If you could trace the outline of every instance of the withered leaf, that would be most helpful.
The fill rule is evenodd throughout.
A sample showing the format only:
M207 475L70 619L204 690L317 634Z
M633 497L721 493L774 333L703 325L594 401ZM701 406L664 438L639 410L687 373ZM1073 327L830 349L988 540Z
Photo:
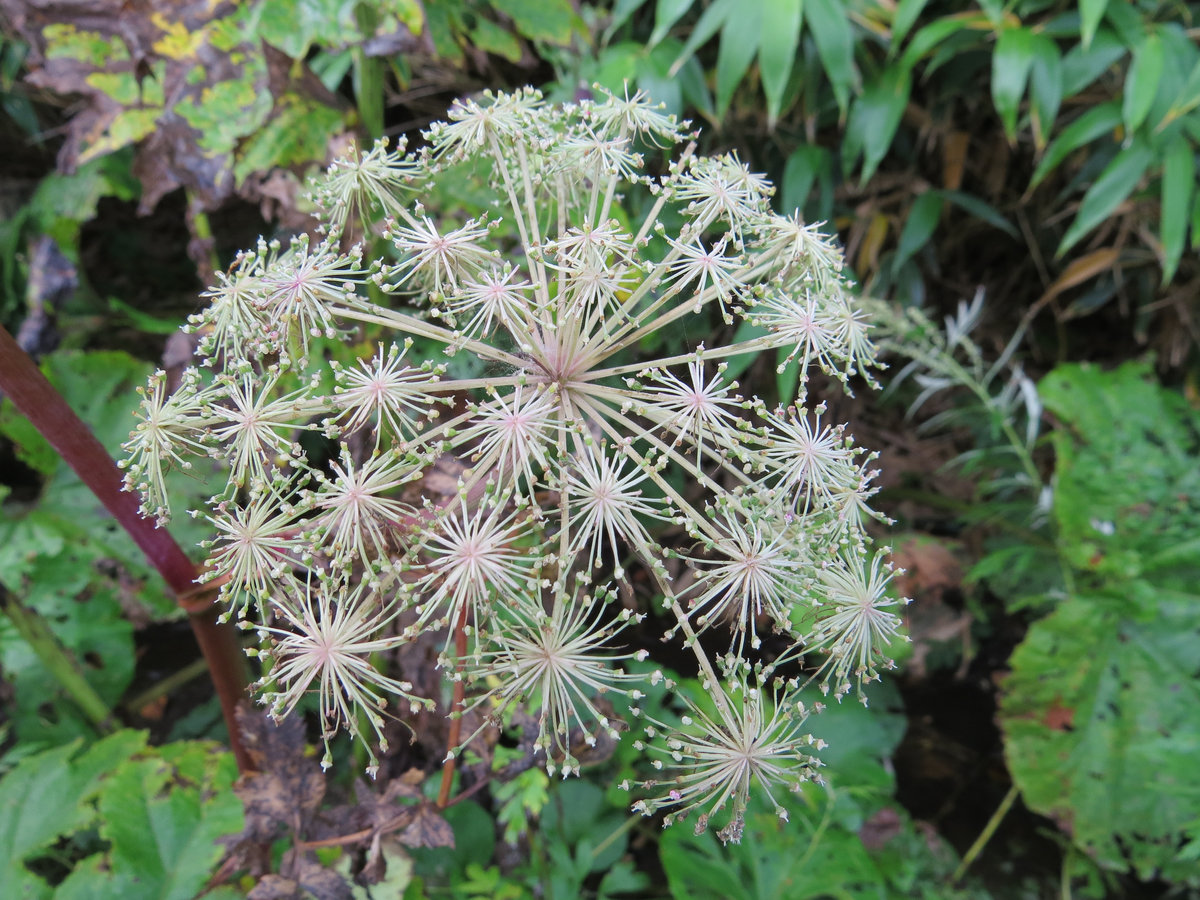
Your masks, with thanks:
M433 802L424 800L416 807L414 817L398 836L403 845L410 847L455 847L455 841L452 829Z
M257 32L256 4L217 0L86 0L0 0L0 12L29 47L29 83L85 101L69 122L59 162L64 171L128 145L136 145L134 171L144 185L140 210L148 213L166 192L185 186L203 209L212 209L230 196L251 172L322 159L328 136L270 127L278 118L294 124L307 113L329 133L344 126L342 105L303 65L266 45Z
M292 716L276 724L264 713L243 704L238 711L238 719L247 751L257 770L242 777L233 789L245 806L245 828L238 840L255 843L268 843L286 829L297 835L305 831L325 793L325 779L316 761L305 754L305 737L303 719Z

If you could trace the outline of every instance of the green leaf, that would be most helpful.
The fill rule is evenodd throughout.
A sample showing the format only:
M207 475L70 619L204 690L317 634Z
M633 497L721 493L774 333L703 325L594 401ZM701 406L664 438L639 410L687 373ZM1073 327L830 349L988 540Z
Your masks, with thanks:
M1100 31L1088 47L1077 45L1068 52L1063 62L1063 89L1065 97L1071 97L1090 85L1128 53L1128 49L1111 29L1105 28Z
M344 118L341 112L328 105L314 102L299 94L289 92L277 97L273 116L238 148L233 171L236 183L241 185L248 176L280 166L285 167L298 165L321 159L330 138L344 127Z
M692 7L694 0L657 0L655 15L655 26L647 43L647 49L652 48L665 38L674 24Z
M1162 39L1155 33L1151 32L1134 48L1124 87L1122 113L1126 131L1131 134L1144 122L1155 100L1163 73L1164 61Z
M1162 281L1164 285L1171 281L1178 267L1185 243L1188 225L1188 218L1198 174L1193 147L1185 137L1178 135L1165 150L1161 188L1161 209L1160 234L1163 247L1163 268Z
M124 900L190 900L201 893L223 851L216 839L241 831L243 824L242 804L231 788L238 774L231 754L208 742L181 742L169 744L119 766L101 783L97 798L100 836L110 843L110 848L79 865L56 891L55 900L81 900L97 896L120 897Z
M830 151L826 148L809 144L801 144L788 157L783 174L780 209L783 214L790 215L793 211L803 209L817 179L822 172L828 172L830 161Z
M1200 801L1195 790L1195 752L1200 743L1200 685L1194 676L1200 665L1200 596L1159 597L1155 617L1140 622L1117 613L1112 596L1100 595L1069 598L1051 616L1035 623L1013 655L1000 709L1007 763L1028 807L1061 822L1076 844L1104 866L1119 871L1131 866L1140 878L1197 883L1195 862L1180 858L1184 834L1200 818Z
M569 44L578 19L570 0L491 0L491 6L509 17L520 34L529 39L563 46Z
M145 734L124 730L101 740L80 755L81 740L24 759L0 781L0 883L5 886L6 897L50 897L51 887L26 868L25 862L66 835L89 825L96 814L87 802L100 778L120 762L145 746Z
M1020 232L999 211L982 199L960 191L942 189L938 192L943 198L1007 234L1016 240L1020 240Z
M1091 365L1060 366L1040 382L1039 397L1064 426L1053 434L1057 458L1054 514L1062 553L1076 569L1109 586L1152 577L1161 587L1191 590L1200 576L1200 553L1193 552L1190 564L1177 559L1171 565L1195 570L1189 575L1162 571L1161 549L1188 546L1200 532L1200 509L1193 498L1200 497L1200 469L1194 463L1200 448L1200 418L1177 393L1159 387L1148 365L1129 363L1110 373Z
M1146 170L1155 157L1155 152L1149 144L1136 139L1133 144L1119 152L1085 194L1076 217L1061 241L1055 256L1060 257L1111 214L1130 194L1142 178Z
M717 63L717 115L719 119L724 118L735 90L740 82L757 52L762 35L762 0L750 0L740 6L737 15L731 15L721 32Z
M1035 35L1031 30L1019 27L1010 27L1001 31L997 39L992 61L992 98L1003 124L1005 134L1010 142L1015 140L1020 102L1024 94L1034 58Z
M1044 35L1036 34L1033 41L1033 61L1030 73L1030 113L1036 148L1039 153L1044 150L1059 110L1063 95L1062 61L1056 42Z
M773 128L778 118L798 47L802 22L803 0L764 0L762 20L763 26L759 54L759 66L763 89L767 99L768 127Z
M726 22L734 19L739 11L741 0L716 0L706 8L694 26L681 52L672 66L672 73L678 70L695 52L702 45L725 26Z
M976 27L981 23L986 23L986 18L979 13L948 16L937 20L921 28L916 34L901 58L900 69L910 72L917 62L936 49L953 36L964 30Z
M848 121L843 142L843 166L847 170L854 165L861 152L863 159L860 184L870 179L890 148L910 96L911 80L908 73L885 70L855 99Z
M893 55L918 19L927 4L928 0L900 0L893 17L891 28L891 43L888 55Z
M834 0L805 0L804 19L817 47L817 51L834 93L841 115L846 116L851 92L859 80L853 57L854 41L849 21L849 11L845 5Z
M1090 109L1065 128L1051 144L1037 166L1031 179L1030 190L1036 188L1066 157L1080 148L1104 135L1109 134L1121 124L1122 116L1120 107L1114 102L1109 102Z
M936 228L940 218L944 201L939 191L928 190L918 196L910 208L892 263L893 274L897 272L913 255L926 245Z
M1079 4L1080 10L1080 29L1082 45L1085 49L1089 48L1108 4L1108 0L1080 0Z
M647 0L618 0L613 6L609 23L604 33L604 42L609 41L620 27L639 9L646 4Z

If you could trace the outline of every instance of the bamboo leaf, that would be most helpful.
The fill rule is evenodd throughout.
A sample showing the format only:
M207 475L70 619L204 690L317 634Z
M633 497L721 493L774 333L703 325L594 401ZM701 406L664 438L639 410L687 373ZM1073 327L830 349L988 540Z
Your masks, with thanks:
M802 20L803 0L765 0L763 8L761 41L759 53L759 65L763 89L767 99L768 127L773 129L781 110L784 91L788 83L799 43Z
M1146 119L1157 95L1164 68L1164 56L1161 38L1156 33L1149 33L1133 51L1132 58L1124 88L1122 114L1127 133L1133 133Z
M864 160L859 182L864 182L872 176L891 145L910 95L912 81L907 71L896 73L886 70L855 100L848 120L843 147L843 165L848 169L854 166L861 152Z
M723 27L727 21L734 17L738 9L739 0L715 0L701 15L692 29L687 41L671 68L671 74L677 72L687 60L691 58L697 50Z
M1160 233L1163 249L1163 268L1162 281L1164 285L1172 280L1180 262L1188 228L1188 217L1197 177L1197 170L1192 146L1186 138L1180 135L1167 147L1164 156L1163 173L1161 185L1161 210Z
M762 0L752 0L741 6L737 15L731 15L722 30L717 63L717 115L719 120L725 116L734 93L758 50L761 38Z
M896 51L914 25L927 4L928 0L900 0L892 22L891 53Z
M1108 4L1108 0L1080 0L1080 27L1082 44L1085 49L1089 48Z
M830 81L840 112L844 116L848 108L851 90L859 78L853 59L853 36L850 28L848 11L844 5L833 0L807 0L804 11L804 18L812 35L825 72Z
M1052 142L1036 168L1031 179L1030 190L1037 187L1065 158L1076 150L1106 134L1110 133L1121 124L1121 110L1114 101L1093 108L1089 110L1064 129L1058 137Z
M1033 60L1030 73L1030 104L1031 122L1036 148L1039 153L1044 150L1059 109L1063 95L1062 59L1056 43L1046 35L1034 35L1033 48Z
M992 98L1003 124L1005 134L1011 144L1015 139L1020 102L1025 92L1034 55L1034 33L1028 29L1016 27L1001 31L997 40L992 61Z
M1156 154L1146 142L1138 141L1119 152L1085 194L1075 219L1064 236L1056 252L1056 256L1060 257L1111 214L1129 195L1141 179Z
M918 196L909 211L892 263L893 274L898 273L904 264L929 241L939 222L944 202L941 193L932 189Z
M651 49L664 39L677 21L692 7L694 0L657 0L655 15L655 26L647 43L647 49Z
M985 201L975 196L960 191L942 189L940 193L942 197L978 218L1004 232L1014 239L1019 241L1020 235L1017 229L997 210Z

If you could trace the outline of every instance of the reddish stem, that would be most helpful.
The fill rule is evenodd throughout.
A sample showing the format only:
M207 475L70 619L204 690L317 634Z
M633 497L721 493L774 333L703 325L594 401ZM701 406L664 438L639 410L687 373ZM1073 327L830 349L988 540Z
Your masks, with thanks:
M448 749L448 756L443 765L438 801L438 808L446 808L449 804L451 787L456 767L457 755L449 755L457 750L461 732L461 714L464 707L465 686L461 677L454 682L451 716L447 741ZM456 671L461 675L463 664L467 651L467 639L466 628L467 606L464 602L455 626Z
M236 630L230 624L219 624L211 588L196 589L197 568L165 529L160 529L141 515L135 496L122 490L122 474L107 452L10 334L0 325L0 388L61 456L137 544L188 614L196 639L207 662L222 709L239 770L248 771L254 768L243 746L234 711L247 686L244 656Z

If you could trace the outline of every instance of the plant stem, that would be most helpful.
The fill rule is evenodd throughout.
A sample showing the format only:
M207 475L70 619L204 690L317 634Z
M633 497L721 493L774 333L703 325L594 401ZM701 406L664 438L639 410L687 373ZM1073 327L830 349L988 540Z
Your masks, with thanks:
M994 834L1009 810L1019 795L1019 790L1015 782L993 814L978 837L966 853L951 878L951 883L957 883L965 874L967 870L984 848Z
M27 607L0 585L0 608L21 637L71 699L102 734L112 732L114 724L110 708L86 679L77 661L62 647L43 617Z
M461 715L464 705L465 685L460 676L454 683L450 722L447 740L448 749L442 772L438 801L438 808L446 808L449 802L452 782L456 767L456 754L461 732ZM464 602L455 625L456 670L461 671L467 651L466 619L467 615L467 606Z
M180 607L187 611L196 640L208 664L229 733L231 747L241 772L254 769L243 745L235 714L236 705L245 695L247 683L245 659L236 630L229 623L219 624L212 586L196 587L197 568L169 533L141 515L135 495L122 491L122 475L106 450L6 330L0 326L0 388L55 449L140 548L174 594Z

